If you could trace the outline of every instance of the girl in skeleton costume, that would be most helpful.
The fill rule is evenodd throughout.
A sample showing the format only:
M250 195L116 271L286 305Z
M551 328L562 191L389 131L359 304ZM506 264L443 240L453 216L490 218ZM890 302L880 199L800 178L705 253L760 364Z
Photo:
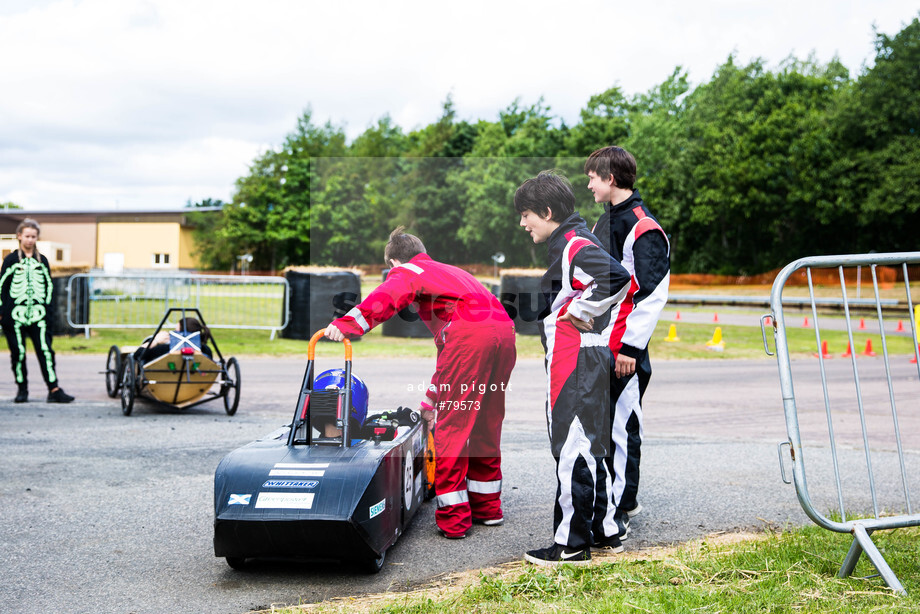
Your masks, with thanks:
M36 352L41 370L49 391L47 402L52 403L68 403L75 400L58 386L49 317L53 289L48 260L38 252L36 244L41 226L36 221L26 218L17 227L18 249L7 256L0 269L0 324L6 337L10 353L12 369L18 388L15 403L28 401L28 389L25 338L30 337Z

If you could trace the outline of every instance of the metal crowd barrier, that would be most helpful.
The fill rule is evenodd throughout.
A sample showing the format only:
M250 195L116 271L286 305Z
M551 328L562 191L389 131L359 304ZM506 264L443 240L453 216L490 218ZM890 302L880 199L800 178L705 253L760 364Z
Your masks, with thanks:
M290 292L287 280L283 277L209 275L112 274L74 274L68 281L67 323L74 328L83 329L87 338L92 328L138 328L151 329L157 326L168 309L172 307L193 307L200 310L209 328L271 330L271 338L288 325Z
M910 479L917 477L917 418L920 413L920 352L918 346L916 313L910 292L908 265L920 263L920 252L832 256L803 258L790 263L776 276L771 293L771 313L761 318L765 350L769 355L765 327L771 316L788 439L779 445L782 479L788 484L783 449L787 447L797 496L806 515L818 525L832 531L853 534L853 541L837 575L842 578L852 574L863 551L893 592L907 593L871 537L872 532L920 525L920 515L912 507ZM796 375L804 372L806 378L820 377L823 391L823 413L820 398L797 399L793 387L793 364L790 359L782 293L787 280L796 271L806 269L816 346L816 360L796 361ZM855 302L847 297L844 269L858 266L870 267L881 342L881 353L873 357L868 340L865 352L858 352L849 306ZM826 351L826 341L822 337L811 269L837 267L848 342L847 351L839 356ZM914 357L889 356L876 266L898 266L902 272L908 313L886 311L886 317L899 322L898 329L908 333L902 322L909 321ZM822 479L827 488L820 494L838 508L826 514L819 510L805 474ZM803 425L818 443L803 445ZM905 443L899 422L899 411L908 426ZM806 472L806 455L813 459Z

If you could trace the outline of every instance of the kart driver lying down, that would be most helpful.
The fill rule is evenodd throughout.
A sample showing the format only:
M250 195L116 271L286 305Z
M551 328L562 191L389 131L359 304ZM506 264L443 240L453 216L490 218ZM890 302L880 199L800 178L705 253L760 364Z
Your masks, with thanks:
M170 339L171 331L163 329L154 336L147 336L134 353L136 359L146 364L170 352L171 348ZM199 332L200 349L201 353L211 358L213 351L206 345L210 337L209 329L194 317L186 317L179 320L174 330L178 332L183 336L188 336ZM189 342L185 342L187 346L195 347L194 339Z

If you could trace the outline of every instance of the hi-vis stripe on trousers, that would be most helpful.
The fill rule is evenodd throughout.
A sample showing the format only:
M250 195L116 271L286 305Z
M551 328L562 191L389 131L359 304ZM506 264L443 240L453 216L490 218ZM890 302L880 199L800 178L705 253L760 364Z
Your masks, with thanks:
M470 493L473 493L474 498L480 494L484 495L489 494L500 495L502 486L502 479L485 482L467 479L467 489L441 494L436 497L436 501L438 508L446 507L454 505L461 505L469 502Z
M461 505L469 502L468 490L461 490L442 494L441 494L436 497L436 503L439 508L455 505Z

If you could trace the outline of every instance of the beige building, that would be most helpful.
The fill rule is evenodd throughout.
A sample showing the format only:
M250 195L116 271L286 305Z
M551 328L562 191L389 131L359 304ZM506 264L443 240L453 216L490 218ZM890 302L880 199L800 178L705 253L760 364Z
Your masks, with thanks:
M36 220L41 226L39 249L53 265L80 265L104 269L108 272L116 273L129 269L197 269L199 264L194 254L193 227L187 218L188 211L86 212L69 213L20 210L4 210L0 215L0 243L4 256L17 247L14 231L21 220L28 217ZM219 213L220 207L195 208L195 212Z
M72 262L70 245L47 241L37 241L36 246L39 252L44 255L52 266L59 266L68 264ZM4 259L12 252L18 249L18 241L15 234L0 234L0 260Z

